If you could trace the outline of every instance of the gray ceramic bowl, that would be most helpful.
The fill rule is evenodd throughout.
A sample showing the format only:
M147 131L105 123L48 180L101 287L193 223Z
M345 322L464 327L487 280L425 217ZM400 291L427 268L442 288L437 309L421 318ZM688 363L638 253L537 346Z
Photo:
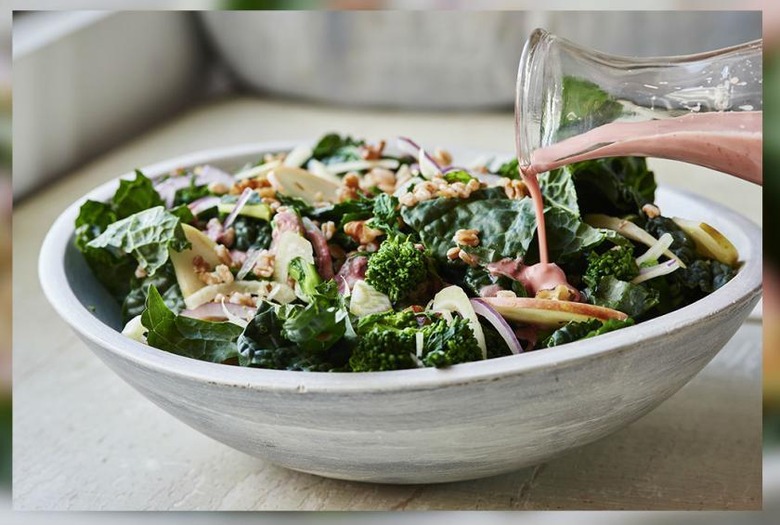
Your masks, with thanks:
M73 223L82 200L74 204L58 218L45 240L39 257L42 288L56 310L107 365L152 401L201 432L232 447L289 468L335 478L391 483L424 483L472 479L507 472L542 461L609 434L647 413L683 386L709 362L738 328L759 299L761 288L761 233L758 227L733 211L692 195L662 187L658 200L664 212L708 221L734 241L744 263L735 279L703 300L668 315L596 338L532 353L455 366L445 370L429 369L360 374L308 373L252 369L202 362L157 350L121 336L118 308L91 274L72 242ZM207 163L234 169L266 152L281 149L290 144L267 144L204 152L145 169L151 177L177 167ZM117 185L116 179L94 190L84 198L108 199Z

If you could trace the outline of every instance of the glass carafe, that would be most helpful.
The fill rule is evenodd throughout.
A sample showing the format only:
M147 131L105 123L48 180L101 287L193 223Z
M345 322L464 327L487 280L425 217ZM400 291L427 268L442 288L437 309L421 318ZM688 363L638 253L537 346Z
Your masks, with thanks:
M523 50L518 71L515 115L517 152L521 167L530 172L539 173L576 161L609 156L632 155L668 158L706 166L760 184L762 180L761 135L762 107L762 53L760 40L724 49L694 55L648 58L614 56L590 50L538 28L532 33Z

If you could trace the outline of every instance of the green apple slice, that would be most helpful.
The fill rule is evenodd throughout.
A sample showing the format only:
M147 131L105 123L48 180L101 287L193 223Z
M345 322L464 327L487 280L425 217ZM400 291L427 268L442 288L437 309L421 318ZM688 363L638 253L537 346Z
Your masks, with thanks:
M698 253L733 267L737 264L739 256L736 247L719 231L707 223L688 220L676 217L672 220L694 241Z
M501 315L509 320L547 328L556 328L562 326L571 321L579 322L597 319L604 321L612 319L617 320L624 320L628 317L625 313L605 307L584 303L546 299L526 298L491 297L481 299L491 306Z
M195 257L199 256L211 266L215 267L221 263L214 249L217 244L201 231L187 224L183 224L182 228L187 239L191 244L190 248L180 252L173 250L169 250L169 255L174 268L178 284L185 299L207 285L199 279L193 264Z
M299 198L310 204L326 201L336 203L339 184L331 180L313 174L303 168L288 166L281 166L268 173L268 180L278 192L291 197Z

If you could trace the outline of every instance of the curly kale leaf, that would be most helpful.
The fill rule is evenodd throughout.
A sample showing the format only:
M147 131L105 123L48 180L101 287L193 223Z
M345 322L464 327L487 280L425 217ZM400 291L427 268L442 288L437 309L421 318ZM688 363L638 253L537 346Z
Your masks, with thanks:
M636 157L615 157L586 161L573 164L557 170L570 173L576 188L577 198L583 213L599 213L615 216L640 213L641 209L645 204L654 202L656 186L654 173L648 169L644 158Z
M243 328L228 322L212 322L177 315L168 308L159 292L154 286L150 286L145 309L142 315L142 324L148 330L147 337L148 344L156 348L187 357L211 362L222 363L236 359L238 355L236 342Z
M541 342L539 346L548 348L592 337L623 328L635 324L633 319L628 318L625 320L608 320L603 322L597 319L593 319L582 322L570 322L555 331Z
M140 279L133 276L130 285L131 289L122 302L122 316L124 324L141 313L145 310L149 289L153 286L158 290L168 308L177 314L186 308L176 277L172 263L169 261L153 275Z
M99 236L87 243L87 248L107 250L113 257L120 258L125 255L131 255L148 275L152 275L167 262L169 247L181 252L190 246L185 237L178 217L165 210L162 205L136 213L126 218L110 224Z
M272 238L272 227L270 222L264 220L246 216L239 215L235 220L233 224L235 235L234 248L245 252L252 249L269 249Z
M617 279L612 274L602 278L594 288L587 288L584 293L590 303L620 311L633 318L639 318L658 304L659 300L659 292L642 284L635 284Z
M152 181L146 177L140 170L135 170L136 178L133 180L121 180L118 188L112 200L112 207L118 219L123 219L146 209L158 206L163 206L164 202L160 196L154 188Z
M336 133L329 133L322 137L313 149L312 157L326 164L330 164L363 159L359 147L364 144L364 141L355 139L349 136L342 136Z

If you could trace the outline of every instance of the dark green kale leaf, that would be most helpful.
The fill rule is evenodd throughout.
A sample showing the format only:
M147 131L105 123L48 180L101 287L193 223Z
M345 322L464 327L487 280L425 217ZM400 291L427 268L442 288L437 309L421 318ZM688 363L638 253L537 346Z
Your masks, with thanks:
M592 337L623 328L635 324L633 319L629 317L625 320L608 320L603 322L597 319L593 319L582 322L570 322L555 331L549 336L540 342L540 348L557 346L568 343Z
M127 323L132 318L143 313L145 309L149 289L153 286L158 290L168 308L177 314L186 308L176 277L172 262L168 261L153 275L140 279L133 276L130 282L131 289L122 302L122 313L123 323Z
M510 179L517 179L520 177L519 170L519 164L517 158L514 158L504 163L496 170L496 174Z
M90 241L99 236L109 225L117 220L117 216L110 204L89 200L87 200L80 208L79 214L75 222L76 229L75 234L76 238L75 242L77 247L82 251Z
M498 357L502 357L512 355L512 352L504 339L494 327L490 324L480 319L480 322L485 340L487 352L487 358L490 359Z
M135 170L136 178L133 180L121 180L118 188L112 200L112 207L116 215L117 219L122 219L147 209L159 206L163 206L164 202L160 196L154 188L152 181L146 177L140 170Z
M399 200L394 196L382 193L373 200L372 218L368 224L369 226L383 231L386 233L397 233L401 230L403 223L400 213Z
M330 164L363 159L359 147L364 144L364 141L355 139L346 135L342 136L336 133L331 133L322 137L313 149L312 157L326 164Z
M161 205L153 208L144 210L109 225L104 232L87 244L88 248L105 250L114 257L119 259L126 255L131 255L148 275L152 275L168 261L168 251L170 247L180 252L190 246L184 235L179 218L169 212Z
M207 184L201 185L196 185L195 182L196 178L195 174L190 174L190 185L179 189L174 193L173 206L185 205L189 204L201 198L211 195Z
M293 304L288 304L279 308L277 314L282 323L282 335L288 340L294 343L302 350L307 353L323 353L340 341L345 335L348 339L354 335L348 313L343 300L338 291L338 285L334 280L323 282L317 286L317 293L310 297L310 301L307 305Z
M643 284L635 284L617 279L612 275L601 278L595 288L587 288L584 295L590 303L620 311L633 318L639 318L659 303L659 295L658 291Z
M272 227L270 222L252 217L239 215L235 220L233 224L235 235L234 247L238 250L245 251L252 249L269 249L272 239Z
M310 218L321 222L332 221L336 224L337 229L341 229L347 222L358 220L364 220L371 217L374 207L374 200L363 197L357 198L310 210L305 215Z
M219 363L230 361L238 358L236 342L242 331L241 327L229 322L212 322L176 315L166 305L162 297L155 287L151 286L148 293L146 308L142 316L142 324L148 330L147 341L150 346L190 358Z
M654 202L656 186L654 173L648 169L644 158L636 157L614 157L580 162L555 170L570 173L576 187L577 198L583 214L600 213L612 216L620 216L639 213L645 204Z

